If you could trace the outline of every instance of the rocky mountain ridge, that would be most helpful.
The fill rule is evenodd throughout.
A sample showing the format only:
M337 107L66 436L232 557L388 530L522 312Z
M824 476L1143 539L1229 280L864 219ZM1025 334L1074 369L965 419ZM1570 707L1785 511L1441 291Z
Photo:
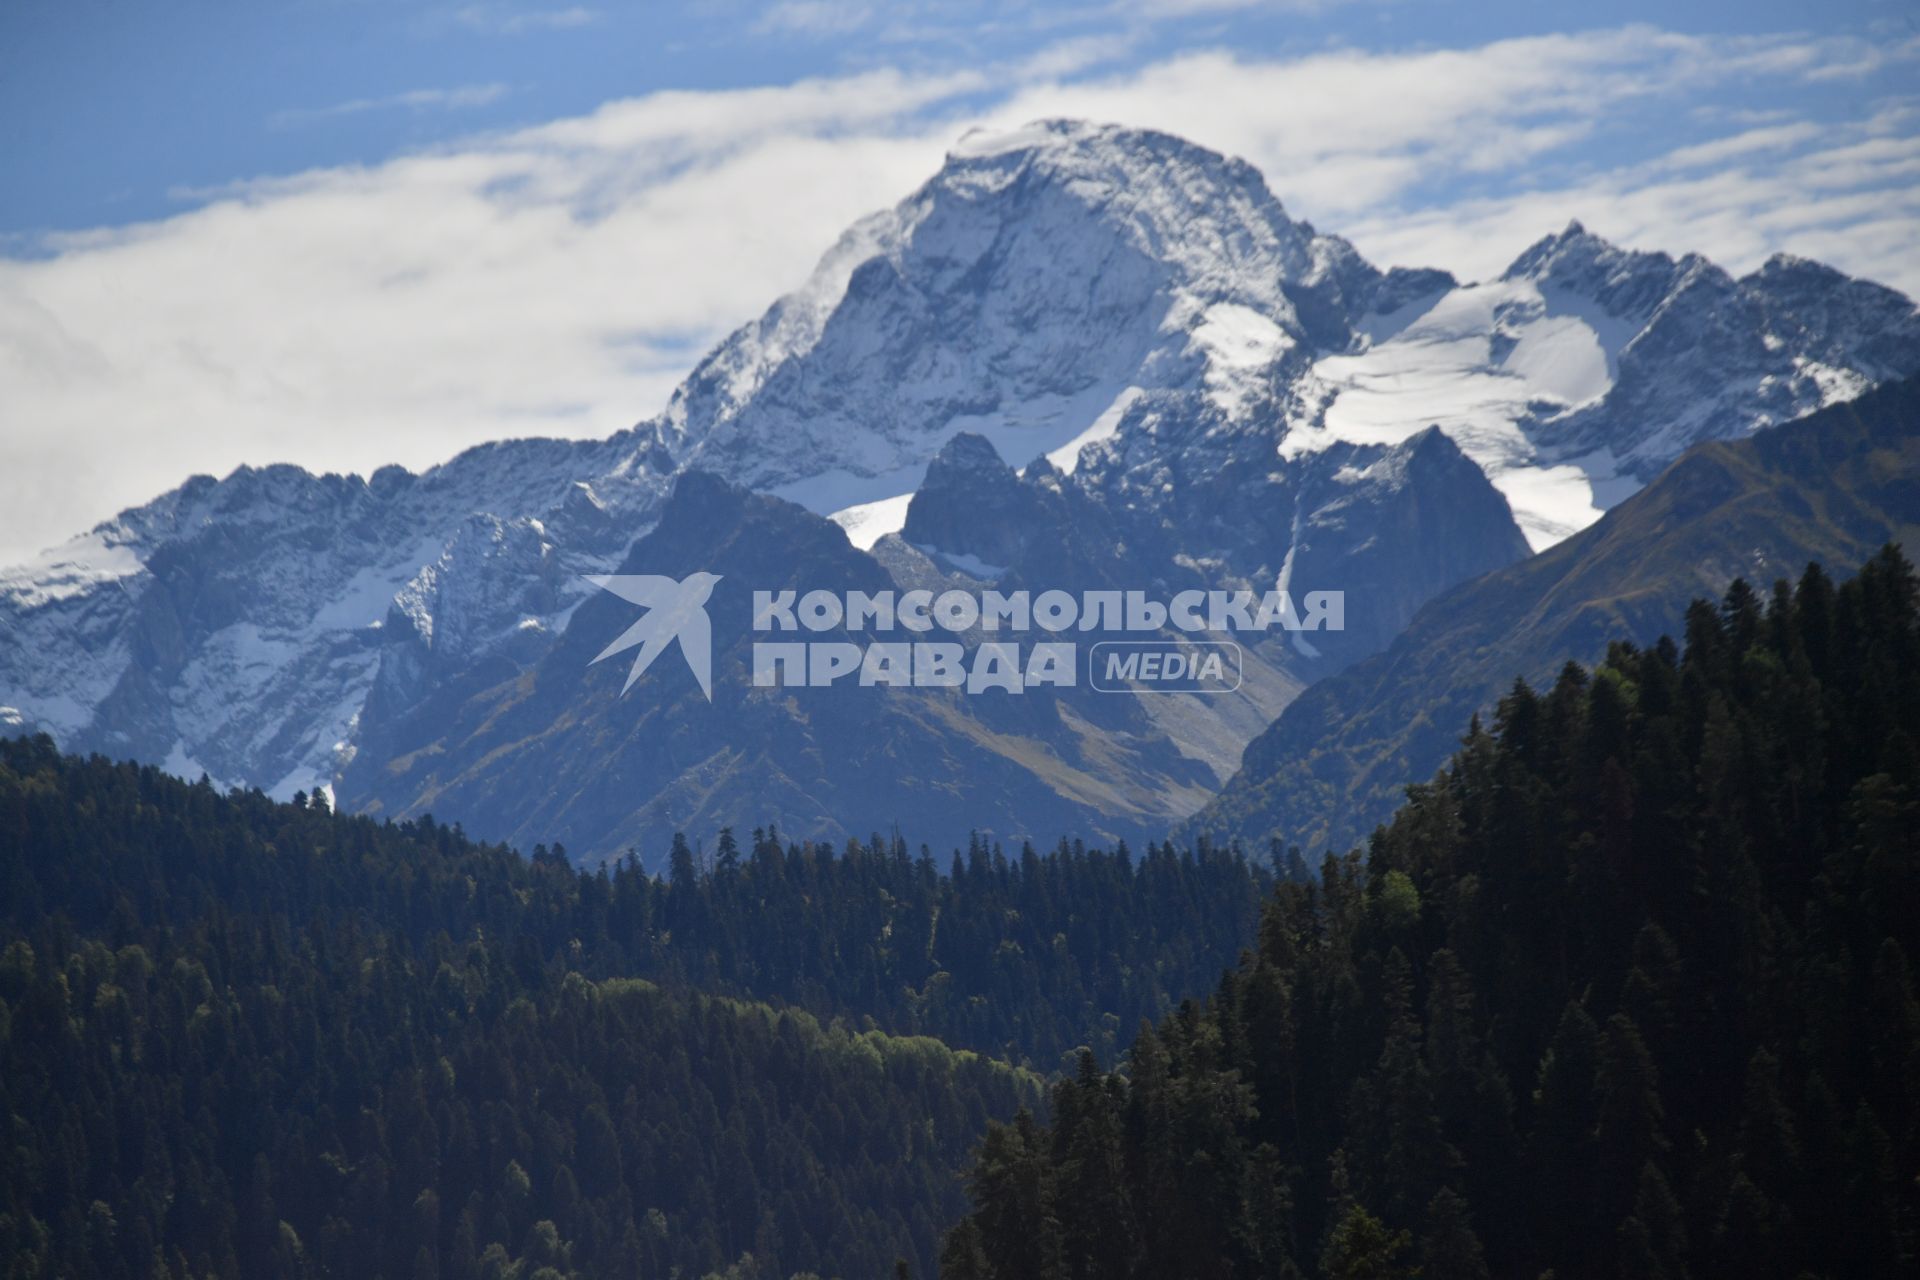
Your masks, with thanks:
M0 725L51 730L65 746L138 757L287 795L357 772L371 723L390 725L458 692L531 670L555 650L591 590L582 575L613 571L655 523L677 477L697 469L792 499L893 561L941 552L947 569L983 573L1059 547L1062 521L1101 531L1141 587L1178 572L1221 586L1271 587L1303 574L1353 595L1355 631L1336 652L1274 654L1276 689L1297 688L1386 643L1430 594L1582 528L1691 442L1740 435L1858 392L1920 364L1920 319L1900 294L1785 257L1738 281L1704 260L1620 251L1576 226L1525 251L1500 281L1463 285L1441 272L1374 268L1346 242L1290 217L1253 168L1160 133L1053 120L1005 135L967 137L921 190L850 229L805 285L702 359L661 415L600 442L511 441L480 447L419 475L389 467L364 480L269 466L193 480L0 578ZM993 522L947 518L948 531L897 538L931 461L964 432L1022 471L991 480L1013 506ZM1231 758L1249 730L1232 729L1205 754ZM1486 508L1482 471L1513 515Z

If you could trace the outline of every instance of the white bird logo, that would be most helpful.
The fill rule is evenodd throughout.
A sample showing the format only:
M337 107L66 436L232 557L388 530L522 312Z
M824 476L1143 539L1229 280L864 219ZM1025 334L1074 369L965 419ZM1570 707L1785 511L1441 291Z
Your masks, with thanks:
M720 575L697 571L682 580L660 575L587 575L588 581L648 611L589 662L589 666L639 644L640 648L622 690L623 696L672 641L678 641L683 655L707 699L711 702L711 624L704 607Z

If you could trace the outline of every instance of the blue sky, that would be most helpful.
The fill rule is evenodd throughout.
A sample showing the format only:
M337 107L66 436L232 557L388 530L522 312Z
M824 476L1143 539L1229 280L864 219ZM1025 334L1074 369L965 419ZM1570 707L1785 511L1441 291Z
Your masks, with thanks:
M1920 6L1891 0L1575 3L1531 0L1467 4L1420 0L1288 3L1181 0L1133 5L873 4L832 0L629 5L424 2L420 0L188 0L169 4L123 0L11 0L0 19L0 149L9 172L32 178L0 185L0 227L12 233L90 227L166 216L204 191L231 181L380 159L482 130L527 125L589 111L606 101L667 89L733 89L887 66L931 72L1012 60L1065 41L1098 40L1110 44L1103 70L1133 68L1184 50L1225 47L1284 57L1339 47L1386 49L1476 45L1500 38L1643 23L1694 33L1920 34ZM1828 94L1807 94L1805 107L1845 112L1856 86L1835 83Z
M1739 271L1784 248L1920 291L1920 7L1907 3L1434 3L1429 0L1182 0L1051 6L822 0L629 5L322 0L12 0L0 12L0 553L7 563L199 472L270 460L362 472L389 460L424 467L468 444L512 434L601 435L654 412L704 348L798 282L847 223L910 192L963 129L1068 113L1164 128L1255 162L1290 209L1348 237L1377 262L1444 266L1467 278L1490 273L1570 217L1632 246L1704 253Z

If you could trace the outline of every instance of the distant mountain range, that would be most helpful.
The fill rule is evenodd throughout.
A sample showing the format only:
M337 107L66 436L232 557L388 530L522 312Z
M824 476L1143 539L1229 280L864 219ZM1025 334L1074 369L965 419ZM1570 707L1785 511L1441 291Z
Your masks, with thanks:
M720 574L710 606L715 652L711 701L686 671L667 666L620 697L625 670L590 661L630 621L631 607L609 595L588 600L538 661L524 668L502 656L475 664L416 703L375 688L340 788L345 803L380 814L456 813L468 827L524 843L557 838L579 857L664 849L676 831L746 830L772 819L785 835L834 842L900 827L929 832L937 844L964 845L972 831L1009 841L1067 832L1102 841L1155 839L1211 795L1247 740L1299 687L1299 655L1276 640L1250 652L1239 694L1113 696L1085 685L1015 694L940 688L753 688L750 672L753 632L747 589L846 592L957 588L1117 590L1138 579L1142 560L1121 550L1108 515L1049 471L1017 478L982 436L958 435L936 459L907 516L908 531L933 531L952 552L929 553L892 534L863 552L832 521L779 498L751 492L699 470L682 475L655 528L632 548L620 573ZM1382 453L1381 477L1341 487L1351 525L1315 534L1319 550L1303 572L1380 569L1383 601L1398 592L1400 615L1368 643L1384 643L1428 586L1427 567L1449 582L1509 561L1522 547L1499 496L1443 435L1429 433ZM1151 565L1151 583L1192 587L1205 579L1170 560ZM872 642L901 636L843 624L809 640ZM948 522L946 514L988 512L997 494L1011 518ZM958 637L973 651L990 637L976 627Z
M847 232L807 283L701 360L660 416L600 442L512 441L479 448L419 475L388 467L365 480L272 467L198 478L0 577L0 726L47 729L68 749L105 751L280 794L332 785L342 807L455 815L480 834L563 839L581 856L611 854L681 824L775 819L798 834L864 833L912 813L913 830L952 840L985 821L994 835L1154 835L1198 808L1298 691L1387 646L1432 595L1562 541L1637 489L1694 443L1740 438L1920 370L1920 314L1898 293L1787 257L1739 279L1703 260L1621 251L1576 225L1529 248L1498 281L1464 285L1439 271L1374 268L1345 241L1289 217L1253 168L1163 134L1060 121L962 141L926 186ZM1348 631L1322 645L1259 645L1233 698L1035 699L1017 709L915 691L864 691L855 705L783 705L731 684L721 615L714 704L688 702L685 673L662 663L621 700L607 668L585 666L619 628L583 574L706 570L759 580L1060 586L1345 589Z
M1740 441L1713 443L1694 450L1593 526L1539 555L1448 590L1428 603L1389 648L1311 687L1246 749L1241 770L1185 830L1263 844L1274 837L1312 852L1348 849L1390 818L1405 798L1405 784L1430 778L1454 752L1469 716L1487 713L1518 676L1544 686L1567 661L1595 664L1618 639L1646 645L1671 632L1691 599L1719 597L1736 577L1765 592L1778 578L1797 579L1807 565L1856 566L1888 542L1920 544L1920 382L1907 380Z

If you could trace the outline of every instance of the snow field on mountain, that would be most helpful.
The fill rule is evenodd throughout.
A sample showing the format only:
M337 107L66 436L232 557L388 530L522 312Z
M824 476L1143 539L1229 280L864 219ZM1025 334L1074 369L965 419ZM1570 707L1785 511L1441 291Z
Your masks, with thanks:
M1002 458L1018 468L1043 455L1061 472L1072 473L1084 446L1112 436L1124 412L1141 393L1139 387L1096 386L1078 394L1041 396L994 414L965 414L952 417L935 439L941 445L963 431L981 435L991 441ZM865 551L887 533L897 533L904 525L908 503L925 475L926 459L910 465L867 476L839 468L774 489L775 494L829 517L844 528L855 546Z
M830 515L862 549L899 528L930 461L958 432L978 432L1016 469L1042 456L1094 501L1187 524L1168 533L1204 554L1223 532L1181 505L1179 486L1222 475L1277 474L1338 442L1392 447L1435 423L1490 477L1536 551L1589 524L1693 443L1741 436L1920 369L1920 313L1895 292L1783 255L1740 281L1701 258L1623 251L1575 224L1534 244L1499 281L1458 286L1440 272L1380 273L1343 240L1291 219L1252 167L1160 133L1050 120L1004 135L969 134L922 188L848 229L806 281L699 361L661 415L601 441L514 440L481 446L418 476L390 467L363 481L273 466L196 479L0 577L0 729L47 728L69 746L171 761L194 777L206 761L231 782L311 791L362 745L360 714L380 672L411 697L490 655L531 662L589 591L580 574L613 571L685 472L704 469ZM384 626L396 606L412 626Z
M1294 420L1280 446L1281 457L1294 458L1339 442L1392 445L1436 424L1481 467L1514 508L1515 517L1534 549L1543 549L1598 519L1617 494L1610 458L1595 452L1577 460L1544 457L1526 428L1567 409L1597 401L1612 388L1619 350L1632 338L1631 327L1589 301L1525 278L1456 287L1414 314L1380 319L1382 338L1357 353L1325 356L1313 364L1303 400L1315 408Z

